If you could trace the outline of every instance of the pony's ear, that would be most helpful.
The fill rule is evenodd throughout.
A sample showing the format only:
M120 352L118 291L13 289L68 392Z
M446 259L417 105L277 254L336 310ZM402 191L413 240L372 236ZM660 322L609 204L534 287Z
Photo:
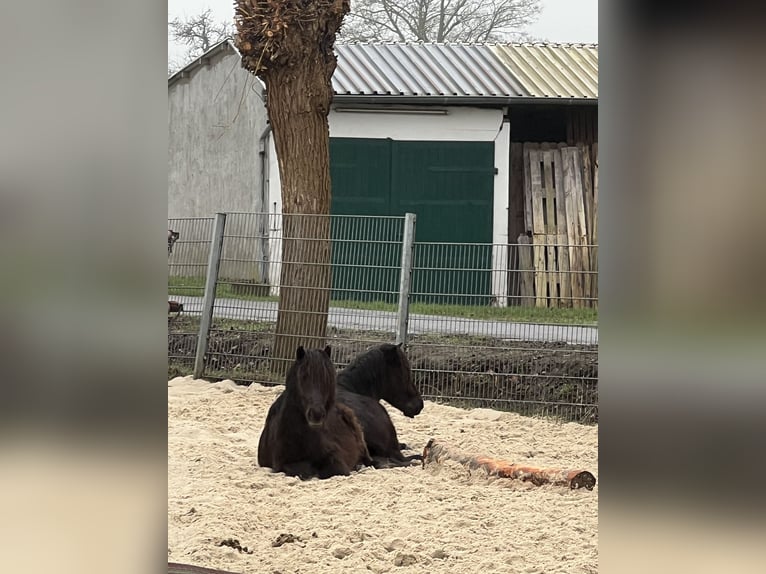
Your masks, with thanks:
M395 364L399 358L399 351L400 345L384 345L382 348L384 356L387 362L391 364Z
M329 357L331 358L331 346L327 345L324 349L324 353Z
M403 342L401 342L397 344L396 347L398 348L402 348L403 344Z
M304 358L306 354L306 352L303 346L299 346L296 351L296 360L300 360Z

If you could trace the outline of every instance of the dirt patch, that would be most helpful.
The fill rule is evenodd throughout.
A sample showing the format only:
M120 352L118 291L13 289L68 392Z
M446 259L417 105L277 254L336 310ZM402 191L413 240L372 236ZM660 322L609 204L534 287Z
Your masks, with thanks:
M229 538L221 541L216 544L216 546L223 547L229 547L235 549L241 553L252 554L254 550L249 550L247 546L242 546L238 540L233 538Z
M272 542L272 547L279 547L285 544L290 543L302 542L301 538L290 533L282 533L277 537L275 541Z
M416 384L425 397L464 407L488 407L533 415L555 416L566 420L587 423L598 423L598 346L592 345L501 340L496 338L430 334L411 336L407 350ZM230 378L241 384L256 382L264 384L281 384L281 378L272 374L271 362L274 334L269 329L270 325L228 321L214 323L209 338L205 375L212 378ZM180 316L172 325L168 341L169 377L190 375L195 353L197 320ZM333 348L333 360L341 366L376 342L389 342L392 338L389 333L329 329L328 342Z

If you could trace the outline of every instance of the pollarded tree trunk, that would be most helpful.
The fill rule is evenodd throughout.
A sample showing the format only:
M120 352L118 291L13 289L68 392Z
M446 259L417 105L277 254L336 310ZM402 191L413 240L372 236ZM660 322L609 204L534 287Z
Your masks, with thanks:
M280 282L280 296L275 345L272 356L272 370L282 374L294 358L296 347L302 345L308 348L320 348L325 346L327 319L331 281L330 264L330 229L328 216L330 211L329 136L327 113L323 108L317 109L314 94L326 90L324 74L321 65L314 65L298 74L293 68L272 71L267 82L268 106L279 163L282 186L282 262Z
M262 78L266 86L268 114L274 136L282 187L282 266L276 342L272 354L272 370L283 373L294 357L296 346L324 347L331 282L330 235L329 215L330 210L329 126L327 118L332 98L331 78L336 66L336 58L333 49L336 33L349 7L349 0L237 0L235 4L236 44L242 56L242 66Z

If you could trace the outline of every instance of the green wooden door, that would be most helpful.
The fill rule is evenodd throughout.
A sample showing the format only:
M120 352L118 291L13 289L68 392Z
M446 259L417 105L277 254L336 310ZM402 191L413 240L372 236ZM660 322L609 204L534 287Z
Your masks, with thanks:
M333 217L331 232L333 240L332 259L333 292L331 296L334 301L355 300L394 302L398 301L399 273L401 255L402 223L395 220L382 220L374 216L386 216L390 214L391 172L391 140L377 139L331 138L330 143L332 189L331 215L372 216L368 218L355 218Z
M413 301L456 304L488 304L490 291L491 247L486 245L453 246L444 243L491 244L494 183L494 144L490 142L445 142L331 138L332 214L401 215L410 211L417 214L415 266L413 277ZM388 295L397 291L400 249L345 240L352 237L361 237L339 228L339 223L334 225L333 274L334 298L361 298L396 301ZM401 240L401 227L386 233L369 228L363 231L394 242ZM376 220L355 224L372 227ZM377 291L372 297L360 292L367 290ZM360 265L375 267L375 272Z
M413 301L461 305L488 304L490 291L491 247L487 245L447 245L452 243L471 244L492 243L492 220L494 185L494 144L490 142L393 142L392 207L396 213L412 212L417 214L415 264L416 271L413 275Z

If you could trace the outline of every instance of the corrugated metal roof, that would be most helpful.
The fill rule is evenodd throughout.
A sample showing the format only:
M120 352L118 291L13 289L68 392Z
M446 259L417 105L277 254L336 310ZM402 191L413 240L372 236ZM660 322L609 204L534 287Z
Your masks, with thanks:
M528 99L598 99L598 46L594 44L507 44L364 43L360 44L338 44L334 47L339 62L331 80L336 96L364 96L413 98L444 97L470 100L523 98ZM231 48L237 51L232 41L228 38L169 78L169 87L179 79L185 77L219 50Z
M443 96L464 96L473 97L492 96L507 97L528 95L521 85L511 74L508 68L485 45L453 44L406 44L402 43L366 44L339 44L335 46L338 64L332 79L334 92L339 95Z
M594 44L501 44L371 43L367 44L338 44L335 48L338 59L338 65L333 77L333 90L338 95L400 96L501 97L598 99L598 47Z
M498 44L490 47L506 65L517 80L531 96L545 98L598 98L598 46L594 44Z

